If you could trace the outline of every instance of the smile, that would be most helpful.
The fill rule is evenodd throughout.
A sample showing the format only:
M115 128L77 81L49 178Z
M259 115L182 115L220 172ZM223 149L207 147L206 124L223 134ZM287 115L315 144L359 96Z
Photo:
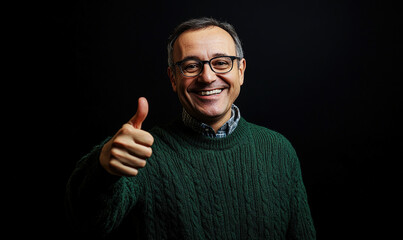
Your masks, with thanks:
M206 96L214 95L219 94L224 90L222 89L213 89L215 90L203 91L198 92L199 95Z

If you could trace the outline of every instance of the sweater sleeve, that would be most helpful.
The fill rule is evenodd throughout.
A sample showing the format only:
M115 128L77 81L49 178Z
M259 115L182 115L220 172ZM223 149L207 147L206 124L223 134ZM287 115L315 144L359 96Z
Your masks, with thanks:
M67 184L66 191L66 203L67 215L75 231L93 236L99 235L103 236L109 233L119 225L137 200L139 192L139 185L136 177L117 177L106 172L99 163L99 157L103 144L97 146L88 154L79 161Z
M309 240L316 239L316 233L311 215L306 192L302 177L300 165L299 161L294 149L290 146L291 150L289 157L291 158L290 181L291 187L291 197L290 201L291 217L287 233L287 239L304 239Z

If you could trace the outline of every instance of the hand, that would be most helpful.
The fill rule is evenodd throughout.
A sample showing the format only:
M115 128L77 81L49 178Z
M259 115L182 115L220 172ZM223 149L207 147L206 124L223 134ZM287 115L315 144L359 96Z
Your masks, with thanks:
M105 170L111 174L121 176L136 176L138 173L138 169L145 167L147 158L151 157L152 153L151 147L154 140L151 134L141 129L141 127L148 113L148 103L146 98L138 98L138 108L136 114L130 119L128 123L124 124L120 130L115 134L113 138L106 143L103 147L100 156L100 164Z

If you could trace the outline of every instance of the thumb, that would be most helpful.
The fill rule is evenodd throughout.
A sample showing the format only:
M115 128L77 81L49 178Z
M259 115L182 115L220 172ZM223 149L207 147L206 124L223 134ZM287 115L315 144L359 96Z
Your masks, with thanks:
M134 127L141 130L142 124L147 116L149 108L147 99L143 97L142 97L138 99L138 106L136 114L130 119L128 123L132 125Z

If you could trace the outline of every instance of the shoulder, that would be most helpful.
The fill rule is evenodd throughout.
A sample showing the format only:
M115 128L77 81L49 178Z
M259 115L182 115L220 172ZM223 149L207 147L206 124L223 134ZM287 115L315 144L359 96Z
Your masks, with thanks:
M178 145L182 145L182 140L179 134L180 132L184 131L183 126L181 126L181 122L177 119L167 123L154 126L149 132L154 138L154 142L153 147L160 147L165 148L176 149Z
M181 131L180 121L176 119L172 121L167 123L157 125L152 128L149 132L155 137L159 139L165 139L169 138L169 139L173 137L174 133L177 133L180 129Z
M251 133L255 139L265 141L272 141L283 144L287 145L291 144L287 138L285 136L278 132L263 126L257 125L253 123L247 122L249 121L244 120L250 130Z
M268 147L272 149L279 149L286 150L291 152L295 152L295 151L290 141L282 134L278 132L263 126L261 126L248 122L244 120L250 130L251 135L257 146L257 147L261 146L262 147Z

